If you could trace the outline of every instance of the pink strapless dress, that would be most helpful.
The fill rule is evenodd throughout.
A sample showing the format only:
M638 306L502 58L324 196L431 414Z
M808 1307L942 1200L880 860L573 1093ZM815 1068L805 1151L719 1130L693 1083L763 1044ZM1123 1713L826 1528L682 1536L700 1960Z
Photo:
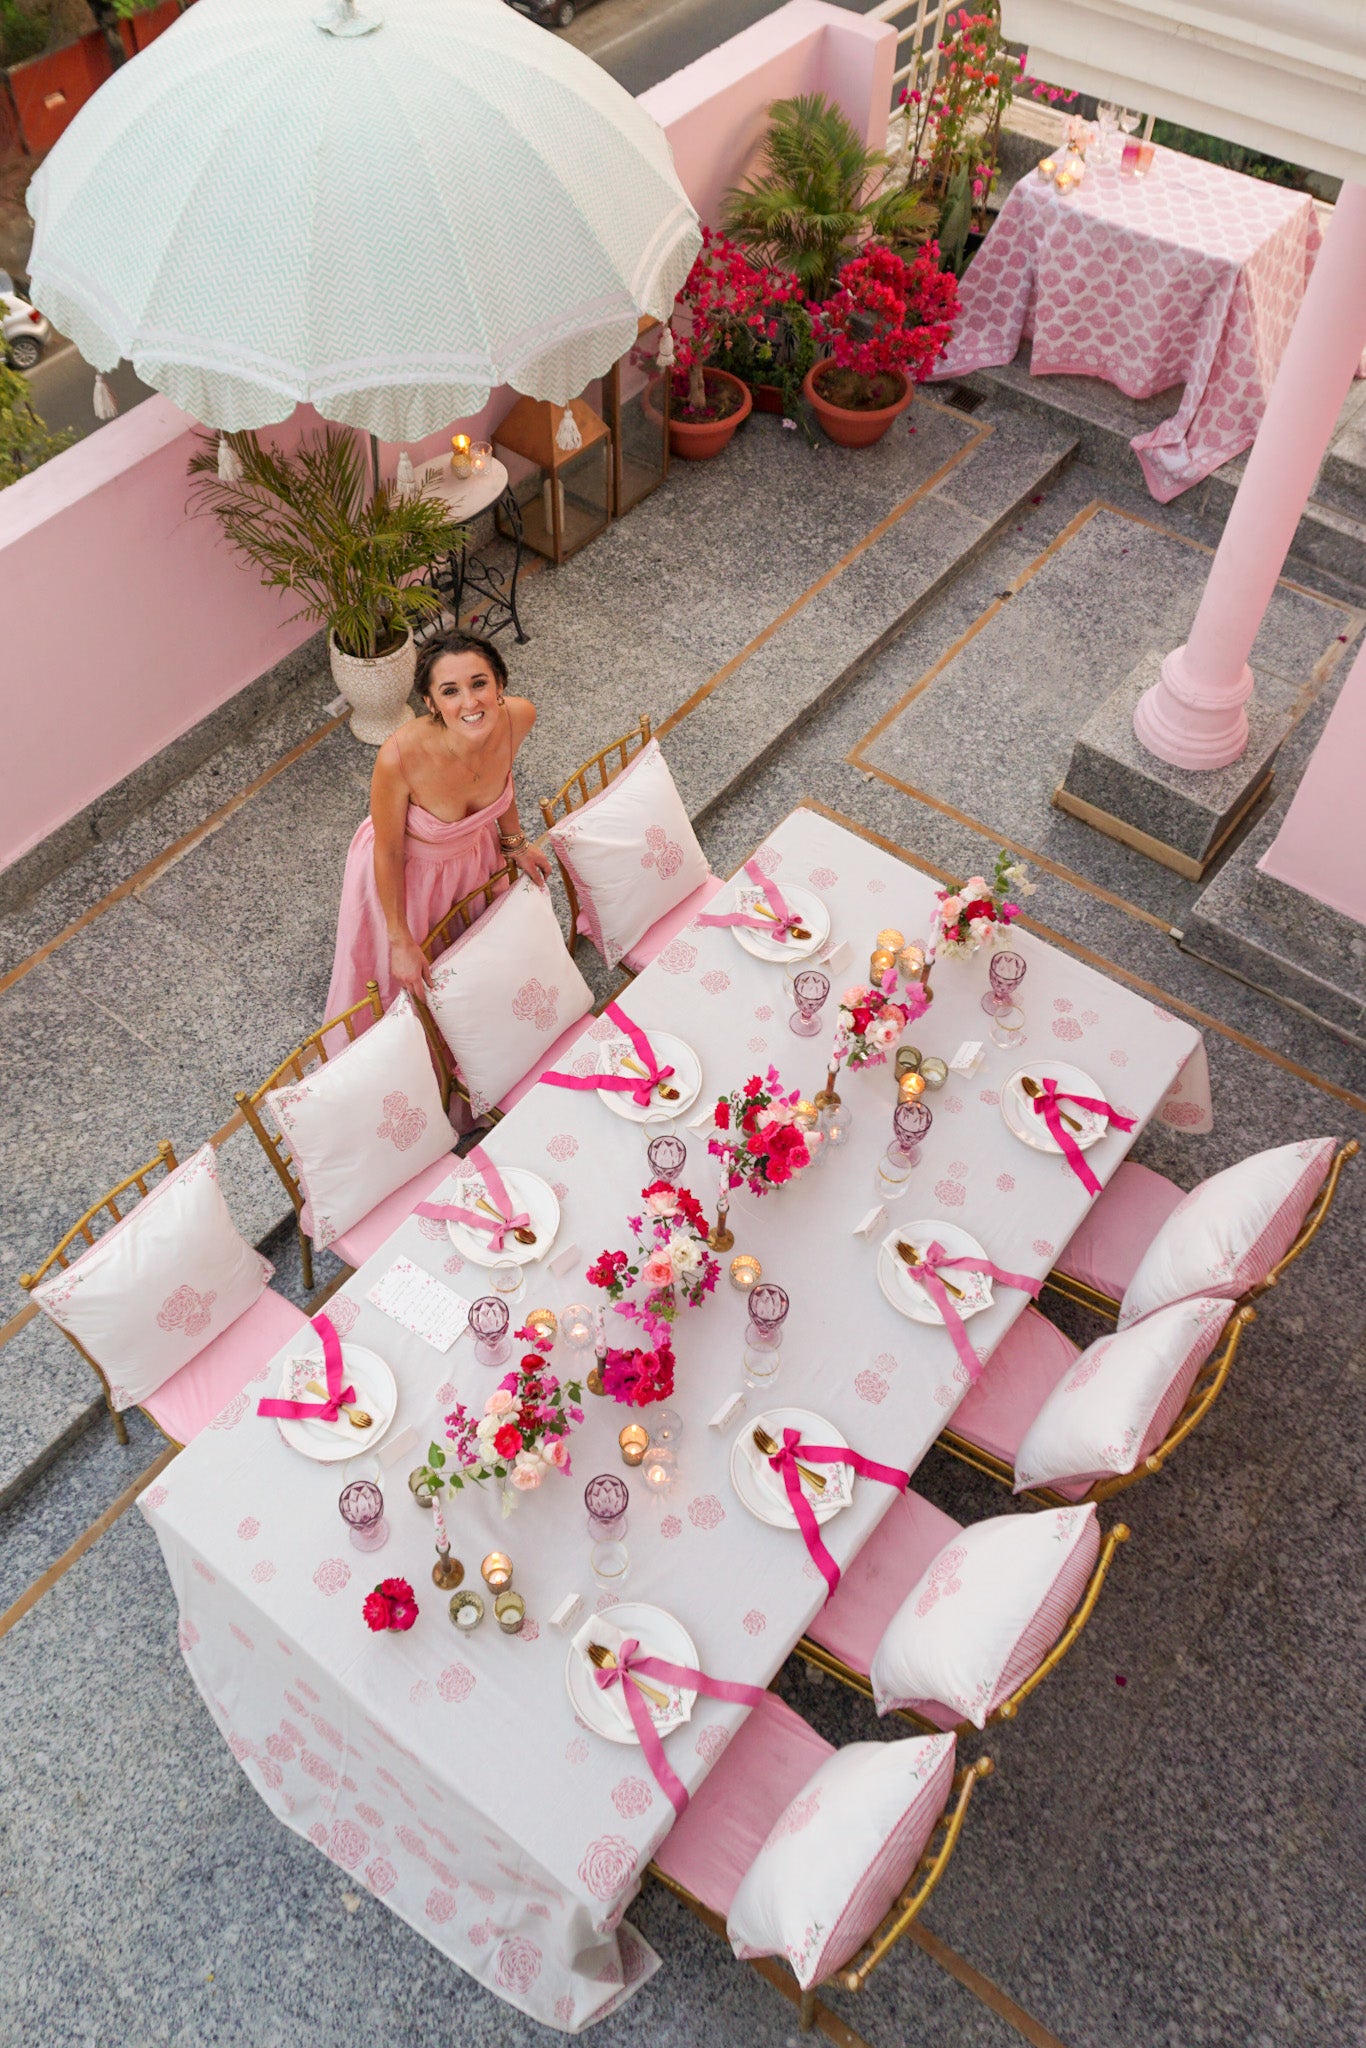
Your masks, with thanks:
M494 803L455 823L443 821L410 800L405 841L405 904L409 930L419 943L454 903L502 866L497 821L513 799L511 773ZM374 877L374 821L367 815L352 840L345 867L334 962L325 1015L331 1018L364 999L367 981L376 980L386 1009L400 991L389 972L389 947L386 924Z

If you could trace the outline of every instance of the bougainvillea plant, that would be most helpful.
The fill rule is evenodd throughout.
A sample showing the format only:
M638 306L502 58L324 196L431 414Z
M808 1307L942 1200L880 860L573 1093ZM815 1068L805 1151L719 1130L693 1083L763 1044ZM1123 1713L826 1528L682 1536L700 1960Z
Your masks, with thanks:
M795 279L758 265L736 241L704 225L702 246L676 302L686 316L676 322L673 397L688 418L702 419L716 412L703 372L716 354L736 348L742 336L766 335L771 324L777 338L780 309L800 303L802 293Z
M834 293L814 310L817 343L833 358L834 370L827 369L820 378L821 394L833 403L855 407L894 402L899 390L894 381L899 372L917 382L925 380L944 352L960 307L955 277L940 268L938 246L931 242L910 261L888 248L873 244L841 268Z
M640 1406L668 1398L673 1390L675 1362L670 1329L681 1307L695 1307L715 1288L720 1266L706 1245L707 1221L701 1206L689 1191L659 1180L642 1190L643 1212L627 1220L635 1242L634 1256L622 1250L606 1250L587 1271L587 1281L607 1294L616 1314L640 1325L646 1342L636 1347L609 1346L601 1362L602 1391L621 1404ZM638 1280L646 1290L643 1301L630 1300L628 1293Z
M812 1162L806 1134L795 1119L801 1091L785 1092L778 1071L770 1065L764 1078L753 1076L740 1088L718 1099L713 1111L714 1133L708 1140L708 1152L722 1160L728 1188L746 1186L754 1195L765 1195L771 1188L785 1184Z

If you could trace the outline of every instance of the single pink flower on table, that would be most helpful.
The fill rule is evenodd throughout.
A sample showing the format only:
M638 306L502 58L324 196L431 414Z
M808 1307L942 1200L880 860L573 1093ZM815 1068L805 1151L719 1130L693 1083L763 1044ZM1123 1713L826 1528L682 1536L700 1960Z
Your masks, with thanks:
M674 1277L673 1265L667 1250L655 1250L645 1264L642 1270L642 1278L645 1284L652 1288L659 1288L671 1285Z

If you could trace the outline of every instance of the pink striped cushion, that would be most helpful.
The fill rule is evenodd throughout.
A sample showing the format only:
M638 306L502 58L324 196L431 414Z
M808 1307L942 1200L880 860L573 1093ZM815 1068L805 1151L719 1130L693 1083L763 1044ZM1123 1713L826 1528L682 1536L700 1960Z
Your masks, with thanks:
M781 1813L834 1752L831 1745L773 1693L767 1693L720 1754L719 1759L656 1853L655 1861L663 1871L718 1915L726 1916L741 1881L773 1829Z
M1100 1529L1092 1508L1085 1534L1067 1559L1012 1652L990 1701L988 1712L993 1711L1035 1672L1063 1631L1083 1598L1099 1553Z
M1151 1241L1185 1195L1177 1184L1138 1163L1125 1160L1091 1204L1080 1226L1056 1262L1057 1270L1119 1301Z
M837 1589L808 1628L808 1636L864 1676L868 1674L877 1645L893 1615L934 1558L959 1532L960 1525L911 1489L897 1495L872 1534L843 1575Z
M738 1957L784 1954L803 1989L821 1980L850 1960L877 1927L906 1884L953 1786L954 1737L940 1734L890 1743L854 1743L831 1755L782 1812L735 1894L727 1918L727 1934Z
M684 900L654 923L623 957L624 964L637 973L650 964L670 941L686 928L724 886L724 879L708 874L707 879Z

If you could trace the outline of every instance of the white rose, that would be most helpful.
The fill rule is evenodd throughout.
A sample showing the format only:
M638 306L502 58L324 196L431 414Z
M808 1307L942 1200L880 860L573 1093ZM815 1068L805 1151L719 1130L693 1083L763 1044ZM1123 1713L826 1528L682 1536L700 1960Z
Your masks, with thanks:
M668 1252L675 1276L690 1276L700 1269L702 1258L701 1249L696 1239L689 1235L679 1234L670 1239Z

